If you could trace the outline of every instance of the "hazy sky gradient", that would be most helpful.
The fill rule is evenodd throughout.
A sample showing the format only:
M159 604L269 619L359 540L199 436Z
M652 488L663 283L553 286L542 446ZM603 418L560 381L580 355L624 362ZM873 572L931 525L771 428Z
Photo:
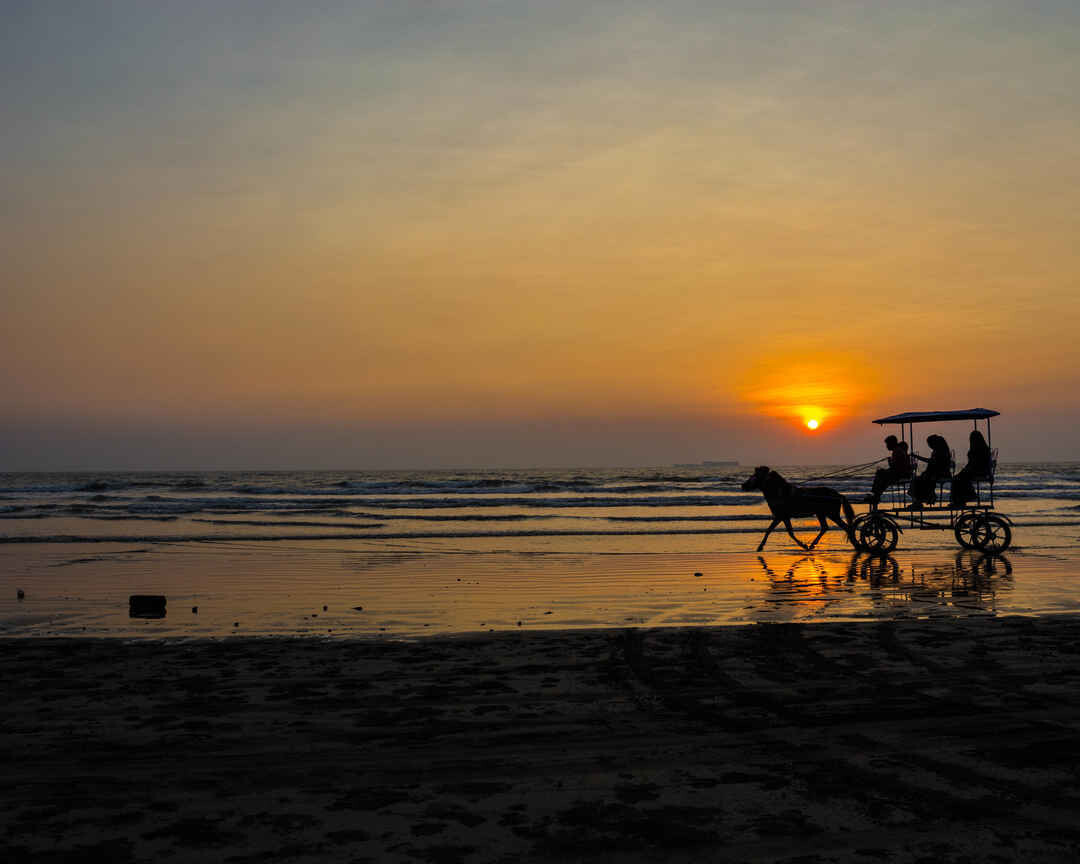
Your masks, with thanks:
M847 3L422 2L379 3L5 3L0 39L3 118L0 359L0 467L372 467L660 463L735 456L745 462L863 461L877 454L881 436L867 419L900 410L985 405L1007 414L994 432L1004 456L1074 458L1080 407L1080 95L1076 85L1080 8L1073 2ZM814 437L799 428L811 407L826 418Z

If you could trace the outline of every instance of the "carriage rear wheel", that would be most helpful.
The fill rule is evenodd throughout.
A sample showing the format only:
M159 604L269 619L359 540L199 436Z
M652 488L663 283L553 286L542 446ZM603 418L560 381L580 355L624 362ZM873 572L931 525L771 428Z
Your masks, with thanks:
M993 554L1004 552L1011 545L1011 529L1007 521L1003 517L988 513L981 516L975 524L973 537L976 547L985 552Z
M857 548L875 554L886 554L894 550L898 542L899 532L897 525L889 518L875 511L858 517L853 524L853 532Z
M966 512L959 516L954 523L954 533L958 542L965 548L970 549L978 548L976 526L981 518L981 514L977 512Z

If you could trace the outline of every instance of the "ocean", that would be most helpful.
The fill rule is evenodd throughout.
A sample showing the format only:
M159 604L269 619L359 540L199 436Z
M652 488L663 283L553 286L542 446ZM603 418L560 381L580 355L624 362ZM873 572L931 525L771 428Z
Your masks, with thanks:
M8 635L91 634L174 636L230 634L391 635L407 638L435 633L532 627L666 626L943 614L1043 614L1080 609L1075 576L1080 544L1080 462L1000 465L995 488L996 507L1013 521L1013 545L1004 556L985 556L959 546L950 531L905 530L895 553L883 559L854 553L841 532L832 529L812 555L797 548L780 528L760 556L754 550L770 518L762 497L739 488L752 469L715 466L560 470L0 473L0 632ZM138 593L165 594L170 605L164 619L129 619L127 596ZM845 493L860 512L873 470L833 477L816 481ZM776 469L796 483L838 471L827 466L783 466ZM808 541L817 531L805 521L798 531Z

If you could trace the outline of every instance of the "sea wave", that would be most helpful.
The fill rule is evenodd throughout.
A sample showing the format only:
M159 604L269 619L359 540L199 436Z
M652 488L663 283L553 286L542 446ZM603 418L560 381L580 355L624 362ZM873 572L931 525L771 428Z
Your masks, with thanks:
M736 490L751 471L749 467L735 471L716 472L691 468L667 470L645 469L567 470L344 472L134 472L0 473L0 496L50 495L152 491L169 495L184 495L191 492L251 496L460 495L579 493L584 494L635 494L640 492ZM1074 488L1080 480L1080 470L1075 463L1059 464L1003 464L998 473L998 487L1047 489L1057 486ZM779 465L778 470L793 482L832 486L839 489L866 487L873 475L872 467L852 475L839 468Z
M135 535L72 535L0 536L0 544L81 543L177 543L194 542L205 543L238 542L349 540L390 540L549 537L706 535L760 533L760 526L752 527L674 529L660 530L555 530L455 531L384 532L376 533L289 534L279 533L265 534L243 533L232 535L219 534Z
M438 539L462 539L546 537L704 536L709 535L758 534L768 517L758 517L756 525L733 525L722 527L607 529L536 529L409 531L380 532L347 530L330 533L250 533L220 534L202 533L167 535L128 534L112 535L63 534L34 536L0 536L0 544L85 543L200 543L347 540L368 541ZM1080 520L1051 521L1050 520L1013 521L1018 527L1056 527L1080 525ZM356 526L341 526L348 529Z
M122 512L153 515L172 515L233 512L290 512L301 513L340 511L349 505L368 508L394 510L466 509L508 507L532 509L567 509L649 507L746 506L763 502L759 494L726 492L701 495L676 495L532 496L520 495L477 498L461 496L439 497L389 497L355 496L347 498L305 498L283 497L276 498L236 497L169 497L152 495L126 502L72 502L61 504L27 504L27 512L54 512L58 515L84 515Z
M754 528L770 519L763 496L740 489L749 470L650 469L564 470L329 472L96 472L0 474L0 523L6 536L0 542L101 541L95 531L110 531L109 539L171 542L220 540L223 532L246 541L261 539L376 538L559 536L592 536L603 534L729 533ZM993 491L998 508L1014 517L1038 507L1080 510L1080 465L1002 465ZM835 488L857 505L870 488L872 469L842 477L826 466L778 466L782 475L803 486Z
M305 517L320 515L346 519L456 521L504 521L527 518L573 516L575 511L646 509L658 511L693 508L707 508L721 511L733 508L764 507L765 503L760 494L726 491L700 494L547 495L427 496L359 496L324 498L313 497L201 496L167 496L152 494L137 498L96 500L83 499L11 504L0 507L0 520L11 521L57 518L172 520L185 517L257 514ZM995 498L1001 506L1012 500L1080 501L1080 490L1058 488L1049 490L995 489ZM685 515L641 515L620 517L627 521L684 521ZM520 514L493 513L501 508L526 511ZM723 515L694 514L704 522ZM464 512L441 515L431 511L456 510ZM859 503L860 495L848 495L852 503Z

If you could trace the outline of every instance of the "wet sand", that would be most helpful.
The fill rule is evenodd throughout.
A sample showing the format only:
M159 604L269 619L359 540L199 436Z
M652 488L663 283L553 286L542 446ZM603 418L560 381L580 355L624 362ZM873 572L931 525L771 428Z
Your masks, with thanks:
M783 547L760 554L742 549L678 553L648 552L593 553L363 550L329 544L238 546L191 544L181 547L0 547L0 636L96 636L153 638L243 636L423 637L495 630L540 629L699 626L795 621L844 621L936 615L1080 613L1080 558L1075 541L1028 547L993 557L955 546L902 549L888 557L855 554L836 533L812 554ZM167 616L160 619L129 618L128 596L153 593L168 597Z
M220 640L3 639L0 752L5 766L0 805L0 860L8 861L650 861L1075 861L1080 853L1080 616L994 617L734 627L518 632L412 641L243 638Z

